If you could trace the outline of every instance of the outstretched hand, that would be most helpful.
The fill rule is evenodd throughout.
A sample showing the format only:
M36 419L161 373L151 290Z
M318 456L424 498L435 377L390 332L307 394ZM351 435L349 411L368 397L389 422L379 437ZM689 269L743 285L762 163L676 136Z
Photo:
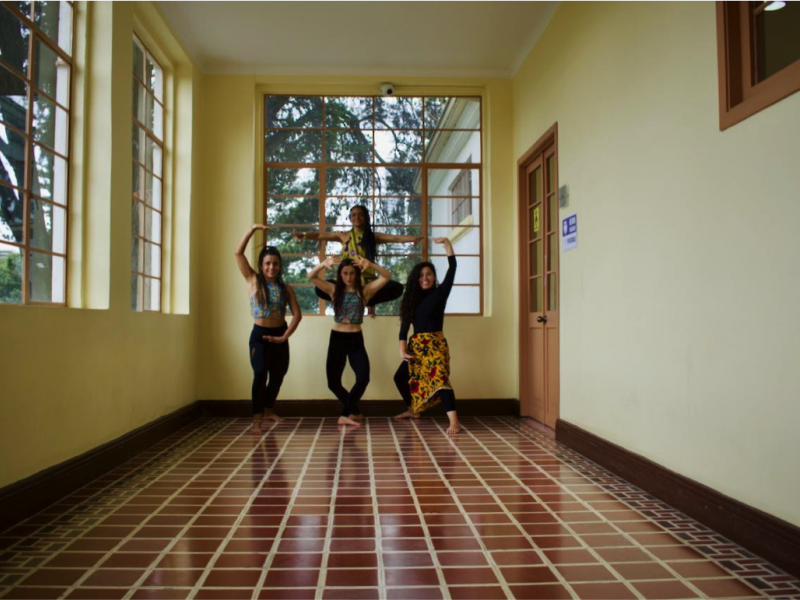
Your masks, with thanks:
M341 263L341 258L337 256L332 256L326 258L321 264L327 269L332 269L336 266Z
M371 262L364 257L358 256L357 258L353 259L353 263L363 272L371 267Z
M449 238L445 237L436 237L438 238L433 238L432 241L433 243L445 245L450 242Z
M255 231L256 230L261 230L268 231L269 229L270 228L266 225L257 223L251 226L251 230Z

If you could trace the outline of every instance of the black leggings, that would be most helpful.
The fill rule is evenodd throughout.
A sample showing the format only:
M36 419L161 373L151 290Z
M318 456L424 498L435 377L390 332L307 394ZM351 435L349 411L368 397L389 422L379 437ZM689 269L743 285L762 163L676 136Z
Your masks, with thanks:
M393 301L401 296L404 290L403 285L396 281L391 280L386 283L386 285L377 292L366 305L371 307L381 303ZM318 288L315 287L315 292L318 297L327 301L331 301L331 297L326 293ZM331 283L335 284L335 280L327 280Z
M343 405L341 416L361 415L358 404L370 381L370 366L362 332L342 332L331 330L326 367L327 380L329 388ZM341 380L348 359L356 377L355 386L348 392L343 386Z
M286 331L288 326L284 325L277 328L268 328L254 325L249 341L250 359L254 374L251 394L254 415L264 414L265 408L271 410L274 406L284 378L289 368L290 354L288 341L280 344L271 343L263 339L263 335L281 337Z
M407 361L403 361L397 370L394 376L394 382L406 405L410 407L412 403L412 397L409 385L409 367ZM455 395L452 389L439 390L437 394L445 411L449 413L456 410L455 403Z

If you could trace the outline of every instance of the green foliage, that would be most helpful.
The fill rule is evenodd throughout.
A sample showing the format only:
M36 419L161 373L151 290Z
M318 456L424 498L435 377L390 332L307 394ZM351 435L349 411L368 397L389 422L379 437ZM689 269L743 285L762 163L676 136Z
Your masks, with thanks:
M4 257L0 258L0 303L21 303L22 299L22 273L21 268L22 258L20 254L9 254Z

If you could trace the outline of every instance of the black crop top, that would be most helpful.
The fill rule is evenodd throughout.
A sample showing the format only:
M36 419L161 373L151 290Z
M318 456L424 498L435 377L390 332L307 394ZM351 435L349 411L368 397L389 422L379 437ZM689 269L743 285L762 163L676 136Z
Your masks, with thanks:
M416 308L412 320L415 334L442 331L446 304L452 288L457 266L456 256L448 256L448 263L449 267L444 279L440 285L432 289L426 291ZM409 326L401 327L399 340L407 340Z

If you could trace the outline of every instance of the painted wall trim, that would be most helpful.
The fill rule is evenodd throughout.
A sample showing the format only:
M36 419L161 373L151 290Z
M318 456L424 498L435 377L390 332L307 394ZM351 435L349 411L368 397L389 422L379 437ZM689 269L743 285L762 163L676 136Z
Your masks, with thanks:
M800 528L778 518L725 495L570 423L559 418L556 427L556 440L567 446L738 544L766 559L796 577L800 577Z

